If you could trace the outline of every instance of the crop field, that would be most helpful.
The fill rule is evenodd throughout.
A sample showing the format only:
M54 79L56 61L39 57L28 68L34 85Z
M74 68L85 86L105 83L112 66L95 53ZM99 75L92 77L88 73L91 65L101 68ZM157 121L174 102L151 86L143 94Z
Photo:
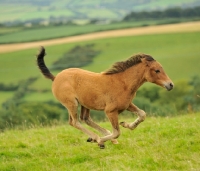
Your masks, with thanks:
M110 67L114 62L123 60L128 58L133 54L140 52L152 55L153 57L161 63L168 74L173 81L185 79L188 80L191 76L200 74L198 65L199 61L200 37L200 32L187 32L185 33L174 33L150 35L126 36L127 37L110 38L98 40L86 41L78 43L73 43L58 45L50 46L46 47L47 55L45 59L47 66L51 68L52 63L62 56L63 54L76 45L94 44L95 49L102 51L98 56L94 58L93 63L83 68L95 72L100 72ZM24 80L31 77L40 77L31 87L38 90L51 90L51 81L44 79L41 75L39 71L36 66L35 57L36 52L37 54L37 48L1 54L0 59L0 77L3 78L0 82L7 84L13 83L14 84L18 84L20 80ZM40 95L45 96L44 99L53 99L48 93L40 93ZM7 96L5 92L0 97L2 101L11 94L9 91ZM33 100L33 97L38 97L33 94L29 94L26 100ZM60 71L54 71L55 74Z
M40 127L27 129L25 124L24 126L24 130L11 130L0 133L0 165L1 171L21 170L38 171L52 171L71 170L76 171L80 170L85 171L91 170L98 171L133 171L131 170L144 171L154 170L171 171L196 171L200 170L200 151L199 153L200 145L200 131L200 113L195 114L190 114L183 116L168 118L151 118L147 117L146 121L140 125L133 131L121 127L121 136L118 138L119 144L114 145L109 142L105 142L106 148L100 150L96 143L86 143L87 136L81 132L67 125L54 127ZM108 129L112 128L108 122L104 122L99 124ZM123 121L128 119L121 117L120 120Z

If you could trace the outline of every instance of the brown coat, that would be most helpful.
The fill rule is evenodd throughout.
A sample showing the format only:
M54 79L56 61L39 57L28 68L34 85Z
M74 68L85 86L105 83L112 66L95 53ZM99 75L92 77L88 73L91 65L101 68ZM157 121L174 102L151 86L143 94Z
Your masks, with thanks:
M165 73L160 63L154 60L150 55L142 54L138 54L129 58L125 61L115 63L110 69L102 73L96 73L77 68L72 68L64 70L57 74L56 76L52 75L46 66L43 59L45 55L45 49L42 47L37 57L38 66L44 76L52 80L53 82L52 87L52 91L55 97L68 109L69 115L69 124L86 133L90 137L87 141L93 141L98 142L100 148L104 148L104 142L110 139L113 143L117 143L116 139L120 134L118 119L118 114L125 110L128 110L137 114L138 118L132 123L121 122L120 125L126 128L135 129L140 122L144 121L146 116L145 112L133 104L132 101L139 87L145 82L151 82L169 90L173 89L173 83ZM99 110L104 110L112 125L113 129L113 133L101 127L92 120L89 113L90 109ZM103 138L85 128L78 122L77 108L79 103L81 106L81 113L80 118L90 126L96 129L104 135Z

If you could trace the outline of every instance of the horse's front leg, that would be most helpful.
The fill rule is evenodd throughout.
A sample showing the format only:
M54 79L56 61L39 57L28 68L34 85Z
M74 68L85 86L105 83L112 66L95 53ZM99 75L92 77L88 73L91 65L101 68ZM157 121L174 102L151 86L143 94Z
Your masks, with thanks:
M127 110L137 114L138 116L138 117L134 122L130 123L124 122L120 122L120 125L126 128L128 128L132 130L136 128L140 123L144 121L146 117L146 113L142 110L140 109L132 103L131 103L127 109Z
M104 143L105 142L108 140L115 141L120 135L120 130L118 120L118 111L113 111L111 112L105 111L108 118L112 125L113 132L110 134L100 138L100 141L98 141L98 146L99 144L100 148L105 148Z

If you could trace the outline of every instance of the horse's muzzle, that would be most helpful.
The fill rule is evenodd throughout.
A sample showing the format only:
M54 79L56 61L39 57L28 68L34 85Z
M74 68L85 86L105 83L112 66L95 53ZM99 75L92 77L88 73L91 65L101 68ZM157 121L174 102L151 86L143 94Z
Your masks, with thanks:
M164 84L164 86L168 91L172 90L174 86L173 82L168 82Z

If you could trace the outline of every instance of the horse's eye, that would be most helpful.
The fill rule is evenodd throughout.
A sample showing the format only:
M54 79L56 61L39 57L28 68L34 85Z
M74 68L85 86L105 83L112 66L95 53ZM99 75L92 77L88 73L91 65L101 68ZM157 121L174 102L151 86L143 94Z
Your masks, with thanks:
M160 73L160 70L155 70L156 73Z

